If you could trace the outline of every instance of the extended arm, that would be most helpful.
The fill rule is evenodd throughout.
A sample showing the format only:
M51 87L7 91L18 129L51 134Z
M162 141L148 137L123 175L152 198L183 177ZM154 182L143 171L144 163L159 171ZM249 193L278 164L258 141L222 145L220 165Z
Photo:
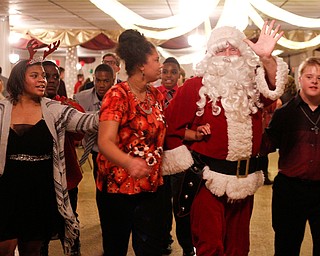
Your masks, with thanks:
M275 88L276 78L277 64L275 60L272 56L272 53L278 40L281 38L284 33L283 31L279 32L280 26L281 25L277 25L273 31L273 28L275 24L275 20L272 20L268 26L268 21L265 21L258 40L255 44L248 39L244 40L259 57L263 65L269 82L273 89Z

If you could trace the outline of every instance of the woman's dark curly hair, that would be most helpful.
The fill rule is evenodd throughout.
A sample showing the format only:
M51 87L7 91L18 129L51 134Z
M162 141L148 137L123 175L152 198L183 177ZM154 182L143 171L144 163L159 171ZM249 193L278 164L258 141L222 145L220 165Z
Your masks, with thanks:
M15 65L11 71L7 84L7 91L9 95L9 98L14 104L18 102L19 98L19 96L23 94L24 89L25 85L25 75L28 67L35 65L42 65L41 62L37 62L33 64L28 64L29 60L22 60Z
M147 62L147 56L152 54L152 50L156 49L154 45L146 39L144 35L136 30L130 29L126 30L119 36L118 45L116 49L116 53L125 63L125 68L128 75L129 76L133 75L135 68L144 64Z

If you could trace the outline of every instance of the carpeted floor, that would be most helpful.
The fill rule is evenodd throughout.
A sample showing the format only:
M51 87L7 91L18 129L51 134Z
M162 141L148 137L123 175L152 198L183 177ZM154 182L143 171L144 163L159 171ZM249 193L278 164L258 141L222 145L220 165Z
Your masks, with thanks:
M82 256L102 256L101 235L97 210L95 200L95 185L93 181L93 175L88 162L83 166L84 176L79 188L79 200L78 207L79 217L81 224L81 234ZM254 209L251 224L251 247L249 256L273 256L273 236L274 236L271 224L271 202L272 186L264 186L259 189L255 196ZM307 227L306 233L301 252L301 256L312 256L312 243L309 228ZM52 241L50 244L50 256L59 256L63 255L59 241ZM276 166L277 158L277 154L272 154L270 157L270 161L269 170L271 178L275 177L277 170ZM172 256L182 256L182 250L174 239ZM131 247L129 245L128 256L135 256ZM174 232L171 233L174 237Z

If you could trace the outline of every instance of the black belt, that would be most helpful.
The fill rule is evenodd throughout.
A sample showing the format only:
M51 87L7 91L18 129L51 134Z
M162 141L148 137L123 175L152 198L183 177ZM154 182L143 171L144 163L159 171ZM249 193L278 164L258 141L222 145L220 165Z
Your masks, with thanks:
M203 168L207 165L212 170L224 174L237 176L238 178L245 177L250 173L253 173L258 170L263 170L263 163L268 163L265 161L258 161L263 159L260 157L253 157L242 160L236 161L231 161L215 159L208 157L193 151L191 152L194 162L194 164L184 172L184 176L182 184L180 189L178 202L179 204L179 210L177 214L180 217L187 216L190 212L191 205L195 196L203 183L202 178Z
M234 175L238 177L246 177L248 174L253 173L259 170L263 170L263 165L264 161L261 161L261 157L256 157L246 158L236 161L231 161L211 158L207 156L201 155L200 156L201 160L210 168L210 170L220 173L228 175Z

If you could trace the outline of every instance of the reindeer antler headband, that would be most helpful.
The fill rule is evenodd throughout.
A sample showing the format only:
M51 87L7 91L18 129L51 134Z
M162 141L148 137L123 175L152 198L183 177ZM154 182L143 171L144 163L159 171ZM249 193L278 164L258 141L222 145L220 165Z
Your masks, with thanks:
M32 39L28 42L27 47L27 48L29 52L29 59L28 64L33 64L37 62L40 62L44 61L47 56L53 52L58 48L60 44L60 40L56 41L48 46L48 49L50 50L45 50L43 54L43 57L40 57L34 58L35 53L38 51L34 50L39 46L37 41L35 40L37 39Z

